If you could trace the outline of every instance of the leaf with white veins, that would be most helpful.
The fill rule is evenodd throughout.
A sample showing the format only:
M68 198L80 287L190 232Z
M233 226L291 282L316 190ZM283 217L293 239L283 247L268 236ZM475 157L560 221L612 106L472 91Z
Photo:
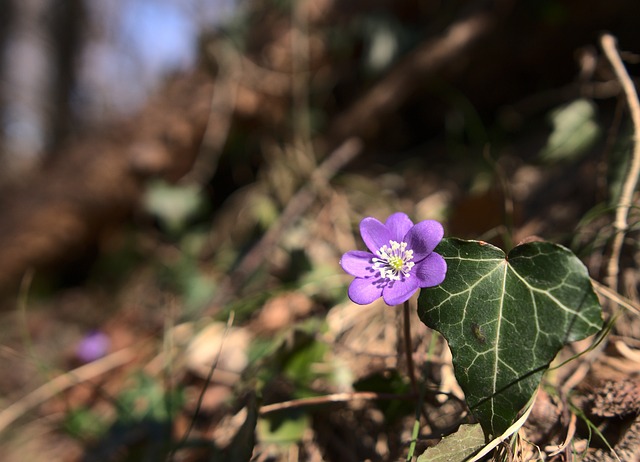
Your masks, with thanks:
M585 266L571 251L562 246L546 242L531 242L516 247L506 256L499 248L480 241L466 241L452 238L443 240L435 250L444 257L448 265L447 276L441 285L422 290L418 303L420 319L428 326L441 332L451 348L456 378L465 393L468 405L488 437L502 434L512 423L536 390L544 373L555 356L564 345L598 332L602 326L602 314L598 299L594 292Z

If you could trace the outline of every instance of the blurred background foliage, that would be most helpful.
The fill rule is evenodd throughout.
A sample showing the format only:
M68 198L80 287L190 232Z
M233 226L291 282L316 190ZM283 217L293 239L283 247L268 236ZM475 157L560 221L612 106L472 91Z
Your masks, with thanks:
M505 247L533 234L570 246L586 261L593 277L600 276L618 187L631 147L631 133L618 86L598 47L599 34L607 29L617 37L632 76L638 74L640 2L632 0L454 0L352 0L0 0L0 317L0 417L3 460L244 460L253 451L254 460L392 460L405 454L415 409L403 401L345 405L333 403L260 415L260 406L330 393L368 391L406 396L409 384L398 371L397 316L391 309L351 307L345 296L349 280L337 266L341 253L362 246L356 231L361 218L405 210L414 220L441 219L448 235L489 240ZM416 329L416 341L426 383L437 386L445 382L443 343ZM435 419L425 424L423 433L430 436L455 426L463 414L458 402L432 399L427 404ZM83 340L98 331L110 340L95 369L84 369ZM637 283L635 271L622 272L630 297ZM71 369L78 379L62 387L55 378ZM627 335L638 335L636 322L626 324ZM43 399L28 394L44 386Z

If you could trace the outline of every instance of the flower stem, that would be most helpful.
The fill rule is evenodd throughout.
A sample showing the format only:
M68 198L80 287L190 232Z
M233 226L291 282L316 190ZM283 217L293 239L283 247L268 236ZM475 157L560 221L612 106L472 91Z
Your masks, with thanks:
M408 372L413 392L416 396L418 393L418 389L413 360L413 351L411 335L410 320L410 309L409 302L408 300L404 302L404 329L405 351Z

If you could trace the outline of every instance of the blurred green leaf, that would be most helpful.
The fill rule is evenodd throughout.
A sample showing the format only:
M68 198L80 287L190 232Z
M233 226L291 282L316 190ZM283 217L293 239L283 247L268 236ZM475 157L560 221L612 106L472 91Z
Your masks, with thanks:
M541 159L546 162L570 161L576 159L590 148L598 138L601 130L596 120L596 105L588 99L578 99L551 112L550 117L553 128L546 145L539 154Z
M343 300L346 293L345 279L342 274L336 272L336 268L335 264L323 264L313 266L310 271L302 275L299 281L300 290L310 297L315 297L332 302Z
M210 277L203 272L200 267L200 261L195 257L183 252L177 259L170 259L157 266L157 280L166 286L169 290L173 291L182 298L186 309L186 314L197 313L199 309L207 303L215 293L215 284Z
M164 421L171 420L173 416L179 411L183 403L183 397L181 391L173 391L167 392L162 384L152 377L140 372L135 375L132 379L132 383L128 388L121 392L117 399L119 406L120 419L124 421L136 421L144 419L151 419L157 421Z
M457 432L445 437L435 446L427 449L422 455L418 457L417 462L463 462L468 460L485 445L485 438L481 425L477 424L471 425L461 425Z
M402 395L409 393L411 390L409 385L400 374L397 370L390 370L371 375L360 380L353 384L355 391L365 391ZM408 401L397 399L391 400L375 400L375 405L384 413L386 422L391 423L397 419L405 416L411 413L415 408L415 403Z
M298 398L318 395L310 386L317 378L338 382L344 379L344 371L340 363L334 360L327 354L331 351L327 344L316 339L317 333L322 331L326 326L323 320L311 318L305 322L297 325L290 330L279 335L273 340L259 340L253 342L249 354L253 360L250 375L257 379L257 388L261 389L283 379L293 385L294 397Z
M85 408L71 409L65 416L64 423L64 429L72 435L82 439L93 439L105 433L108 429L108 425L100 415L89 409Z
M321 375L314 367L325 362L325 357L329 349L327 345L314 339L309 339L309 341L301 345L293 351L284 365L284 373L292 382L298 385L297 389L299 392L310 385L313 380Z
M187 224L189 220L196 216L198 212L202 210L205 204L205 201L201 194L200 187L193 185L184 186L172 185L163 181L150 182L145 194L143 204L148 213L156 217L163 227L172 233L177 233L183 230Z
M195 272L190 278L184 278L183 290L184 300L187 312L193 312L204 306L212 297L214 293L214 286L211 279L199 272Z
M419 41L421 33L420 29L411 27L410 23L400 21L392 15L371 12L362 14L358 22L360 39L364 43L363 58L363 64L366 72L372 76L377 76L386 70L405 53Z
M293 413L290 412L286 413L282 412L267 416L258 420L257 431L258 438L261 443L274 444L289 444L301 441L305 432L310 426L311 420L308 414L299 412Z
M257 194L252 196L249 205L249 209L255 221L264 229L268 229L277 219L279 215L279 210L274 198L265 194Z

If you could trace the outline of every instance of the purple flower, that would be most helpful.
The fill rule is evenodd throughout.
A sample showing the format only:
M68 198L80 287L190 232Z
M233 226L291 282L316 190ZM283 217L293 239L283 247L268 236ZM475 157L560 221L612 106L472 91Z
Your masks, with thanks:
M383 223L372 217L364 218L360 224L361 235L370 252L360 251L349 251L342 256L340 264L347 273L355 277L348 289L348 296L355 303L363 305L371 303L382 296L386 304L391 306L400 304L406 301L420 288L436 286L444 280L447 269L444 257L432 251L442 239L444 232L441 224L433 220L426 220L415 225L405 213L394 213Z
M76 346L76 357L84 363L88 363L104 357L108 352L111 343L109 338L105 333L98 331L93 331L86 335Z

